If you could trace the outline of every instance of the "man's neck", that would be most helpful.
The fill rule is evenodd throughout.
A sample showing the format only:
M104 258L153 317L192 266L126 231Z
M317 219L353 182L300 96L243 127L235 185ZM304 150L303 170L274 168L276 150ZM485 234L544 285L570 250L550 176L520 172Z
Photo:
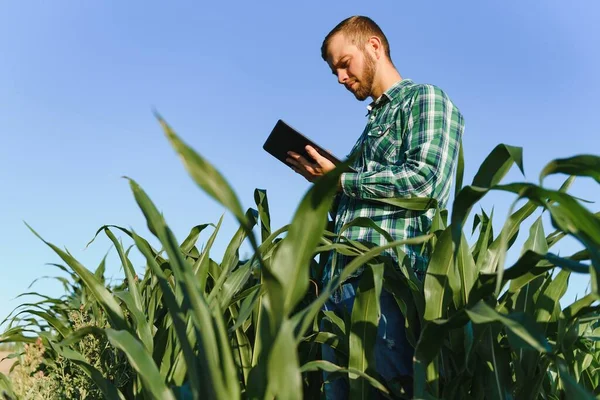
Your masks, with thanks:
M396 83L402 80L402 78L398 71L392 66L383 69L382 73L378 80L378 84L374 86L373 90L371 94L371 98L375 101L384 93Z

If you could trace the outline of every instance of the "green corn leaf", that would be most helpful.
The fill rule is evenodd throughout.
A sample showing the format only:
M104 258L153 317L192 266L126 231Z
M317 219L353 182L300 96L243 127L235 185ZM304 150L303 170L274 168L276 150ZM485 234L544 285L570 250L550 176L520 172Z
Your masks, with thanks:
M320 370L332 373L336 372L344 374L352 374L357 375L366 380L374 387L384 393L389 394L389 391L378 381L374 378L368 375L363 372L350 368L343 368L332 363L328 361L320 360L312 361L305 364L301 367L301 372L317 371Z
M450 331L456 329L461 328L470 321L464 310L462 309L454 314L450 319L437 319L430 322L426 322L416 347L415 350L415 379L420 381L414 388L420 387L423 391L425 387L425 372L427 367L434 359L438 354L440 349L443 345L445 339ZM415 392L415 396L422 396L423 392L419 393Z
M308 342L312 342L322 344L326 344L340 354L346 359L349 355L349 351L348 346L346 342L345 337L341 337L335 333L327 332L318 332L303 339Z
M375 345L377 338L378 324L380 313L380 299L382 287L383 271L383 264L374 265L368 264L361 276L354 303L351 316L351 328L349 338L349 362L348 367L365 373L375 371ZM356 375L350 374L350 399L366 399L369 395L369 388L365 380L358 380Z
M543 291L540 295L535 305L535 318L538 323L546 324L551 321L556 307L560 306L559 302L566 292L570 275L570 271L565 270L561 270ZM545 328L547 330L546 325Z
M250 297L258 290L262 288L262 285L259 283L255 283L254 285L247 288L242 291L234 296L230 301L229 305L237 304L241 301L243 301L249 297ZM260 295L264 294L263 290Z
M547 377L547 373L550 362L548 359L541 361L538 353L534 353L535 359L533 359L535 367L539 372L529 375L525 375L522 377L516 377L515 399L526 398L526 399L535 398L539 396L544 381ZM531 354L534 352L529 352L527 353Z
M561 228L578 238L585 246L592 256L594 268L590 269L592 276L592 289L597 293L600 286L600 268L595 266L600 264L600 220L578 203L575 199L563 192L544 189L534 185L525 183L516 183L507 185L500 185L490 189L499 190L518 194L520 198L528 198L532 203L547 207L553 217L553 222L557 223ZM502 232L495 256L498 268L496 272L498 276L496 292L499 293L503 270L503 261L506 251L506 245L510 239L509 221ZM453 212L453 225L457 223L453 230L453 239L456 243L460 238L464 213L464 208L458 210L456 219ZM467 190L467 197L475 193L478 200L489 190L476 187L466 187L463 191ZM547 206L548 200L558 203L551 206ZM496 266L496 261L489 263L492 267ZM522 209L530 207L529 202Z
M142 302L140 292L135 279L136 275L137 275L121 244L110 230L108 227L103 230L112 242L117 250L126 276L127 282L128 287L135 305L140 311L142 308Z
M546 165L540 174L539 180L541 185L545 177L552 174L561 173L576 176L585 176L593 178L596 182L600 183L600 158L596 155L578 155L573 157L561 159L555 159Z
M498 334L491 326L487 330L487 335L484 335L485 338L478 347L478 352L483 360L481 367L485 369L485 387L486 399L496 399L501 400L510 398L510 387L512 383L510 377L509 358L505 350L501 348L495 338Z
M130 180L130 184L136 200L147 219L148 224L158 236L167 253L177 279L181 285L184 297L189 302L192 320L198 332L198 344L201 349L201 359L204 364L202 369L209 372L204 372L211 375L209 379L211 387L204 390L213 390L217 396L226 396L231 399L239 398L239 385L228 384L233 378L237 383L237 376L232 376L232 372L235 368L230 347L226 341L221 340L222 330L226 336L226 331L220 326L222 316L218 314L213 317L193 274L191 265L185 260L173 235L162 216L148 197L135 181Z
M105 233L113 243L118 253L124 270L126 275L130 299L128 298L125 302L129 310L136 318L136 329L138 334L144 345L151 354L153 350L153 341L150 326L143 311L144 307L142 303L142 299L136 278L137 278L134 268L124 251L121 245L109 228L105 228Z
M366 217L358 217L350 222L345 224L340 230L338 234L338 241L346 230L352 227L365 227L374 230L386 239L388 243L394 242L394 238L386 231L378 225L371 219ZM413 291L418 291L418 287L420 284L412 268L408 268L403 261L406 255L403 251L396 247L392 248L398 261L398 266L404 275L404 276L408 278L410 287ZM343 246L335 246L336 249L339 249Z
M32 329L28 329L21 326L11 327L9 327L4 333L0 335L0 344L5 343L11 343L15 344L20 343L33 343L37 340L35 336L29 335L37 333L37 331ZM32 320L32 325L33 325L33 321L37 322L36 320Z
M475 324L482 324L494 322L499 322L521 339L530 347L544 353L552 351L545 337L534 322L527 318L527 316L518 314L504 315L499 313L482 301L480 301L474 306L466 310L469 317Z
M54 245L46 241L29 226L26 224L31 231L40 239L56 252L73 270L82 280L106 312L112 327L119 329L127 329L128 325L121 309L114 297L94 275L94 274L87 269L71 256Z
M269 306L268 302L269 300L268 296L259 296L255 305L252 322L254 323L255 337L254 343L252 347L252 368L250 372L246 389L247 397L251 399L260 398L264 398L267 390L268 371L265 359L274 340L274 334L271 328L268 313ZM261 285L264 285L264 280L261 280Z
M16 313L12 319L11 322L23 321L23 319L19 318L19 315L24 314L35 316L48 323L48 325L55 329L63 337L69 334L70 330L64 318L59 314L53 313L52 310L48 310L36 304L26 303L19 306L20 307L30 307ZM38 320L34 325L41 327L43 326ZM45 301L39 303L45 303Z
M264 243L271 234L271 225L269 207L267 195L266 190L260 189L256 189L254 193L254 197L257 207L259 215L261 227L261 239Z
M588 308L596 301L600 300L599 296L593 293L590 293L570 305L563 310L563 315L566 320L571 320L578 317L583 314L586 313Z
M249 374L252 364L252 353L251 342L241 326L238 329L234 330L235 334L233 341L233 346L232 350L234 359L236 363L238 370L242 371L242 382L245 388L248 383ZM238 321L239 319L237 307L232 305L229 308L230 313L233 320Z
M252 273L252 264L253 259L251 259L232 273L228 277L223 284L222 290L219 298L221 309L227 309L231 301L231 300L246 283L250 277Z
M192 178L204 191L234 214L243 227L247 227L249 233L251 229L247 224L240 202L231 187L220 173L209 163L181 140L161 116L156 113L156 117L159 121L168 139L172 146L179 155L185 167Z
M538 186L526 183L513 183L515 184L502 185L495 188L495 189L514 193L543 205L548 199L558 203L548 208L554 218L560 218L554 221L559 224L562 229L573 234L579 238L580 234L584 234L593 244L600 244L600 220L592 213L579 204L577 200L568 194L557 191L542 188ZM560 211L560 215L556 213Z
M483 217L484 213L482 208L482 216L481 216L478 214L477 213L474 217L472 230L471 234L474 234L475 231L479 225L483 223Z
M471 253L473 257L476 262L476 271L481 270L488 255L488 248L493 241L493 227L492 223L494 211L493 208L489 218L486 213L482 209L482 215L480 218L481 222L481 226L479 234L478 239ZM474 230L476 228L474 225Z
M260 298L264 293L260 284L258 284L251 288L252 292L243 300L239 310L239 313L234 325L228 330L231 332L233 332L240 328L251 315L254 309Z
M6 400L15 399L17 398L13 390L11 381L10 380L7 376L2 373L0 373L0 395L3 395Z
M128 236L133 239L134 235L132 231L123 227L116 225L104 225L98 229L94 237L86 246L86 248L93 242L100 233L105 231L105 229L109 229L111 228L116 229L124 233ZM144 242L151 251L153 255L160 264L165 261L160 257L159 252L150 245L146 240L139 236L138 235L138 239Z
M460 243L460 249L457 255L456 266L460 280L460 282L455 289L453 287L455 302L457 308L463 307L468 304L471 290L474 286L478 270L476 264L470 251L465 237L463 236Z
M69 360L79 367L96 385L102 392L106 399L115 400L125 400L125 396L107 379L103 377L102 373L92 366L89 363L82 354L70 348L61 346L50 341L51 348L61 356Z
M197 225L193 227L188 235L181 244L180 247L183 254L188 254L192 249L195 245L200 235L203 230L210 226L214 227L214 224L200 224L202 225Z
M131 292L117 292L113 294L124 302L125 305L130 312L136 326L136 332L147 350L151 353L153 352L153 336L145 313L136 305Z
M559 192L567 193L570 188L573 184L576 178L576 176L572 176L574 175L570 176L563 182L563 183L559 189ZM548 203L548 205L552 205L553 203L553 201L551 199Z
M210 305L215 300L225 282L225 280L229 278L231 273L239 261L239 248L247 236L247 231L245 227L240 227L229 244L225 252L221 266L221 272L208 297L207 301ZM256 211L252 209L249 209L246 214L247 225L251 228L256 224ZM224 304L228 303L227 299Z
M455 200L453 206L451 221L453 241L457 244L460 239L463 225L473 205L478 201L486 194L488 189L498 184L515 163L524 175L522 155L522 148L501 144L495 147L481 165L473 180L472 185L464 187L456 194Z
M219 220L213 232L209 238L200 256L193 266L193 272L195 276L197 276L200 288L204 292L206 288L206 283L209 271L210 261L210 251L218 233L220 229L224 216L223 214Z
M436 199L423 197L415 197L411 198L372 198L367 200L373 202L381 203L398 207L403 209L417 211L423 211L437 208L438 204Z
M447 227L447 217L448 211L445 209L441 210L437 208L432 219L431 228L429 233L435 233L444 231Z
M443 317L446 309L453 297L453 290L460 286L458 274L455 269L453 257L453 244L451 236L451 229L449 226L440 237L431 258L427 271L424 284L425 308L424 320L429 321Z
M55 298L41 294L37 292L27 292L19 295L14 298L15 299L26 296L35 296L43 298L44 300L38 302L33 304L39 305L46 304L50 304L66 310L69 307L65 306L65 301L68 300L67 296L62 296L59 298ZM23 305L18 306L22 307Z
M70 281L66 278L59 276L44 276L37 278L32 281L32 282L28 287L28 289L32 287L38 281L44 279L53 279L59 281L62 285L65 291L66 292L75 291L75 287L73 285L71 281ZM102 278L98 280L102 281Z
M171 317L179 343L183 351L183 355L186 361L188 378L193 395L197 397L202 393L208 398L216 398L213 389L212 382L208 374L200 374L192 346L188 338L186 326L184 320L184 315L177 301L166 276L156 261L154 257L148 242L143 239L133 232L133 238L139 250L145 257L149 267L155 275L162 291L162 300ZM204 391L200 390L203 386Z
M547 198L557 203L548 207L554 223L562 230L571 234L577 238L586 248L589 251L593 268L589 269L592 276L592 290L596 293L600 293L600 220L593 214L582 206L574 198L563 192L544 189L535 185L524 183L516 183L514 184L499 186L496 189L515 193L522 197L528 198L543 205Z
M263 243L258 247L257 252L263 255L263 259L266 261L269 257L268 254L272 252L273 248L279 243L280 239L277 238L285 232L289 231L290 225L286 225L271 233L269 237L263 241Z
M340 276L334 283L333 288L335 284L346 280L364 264L379 255L385 250L394 248L403 245L421 245L428 242L435 235L431 234L423 235L407 239L394 241L381 246L376 247L372 249L365 249L364 253L354 258L341 272Z
M501 259L504 257L503 253L506 249L506 245L513 242L518 235L520 226L525 219L532 215L539 206L534 201L529 201L516 211L506 220L499 236L489 245L488 252L488 257L486 257L485 262L488 265L483 270L489 273L495 272Z
M394 265L386 265L384 283L384 289L391 293L405 319L406 333L407 339L412 346L415 347L420 333L422 322L422 318L424 310L424 299L421 288L417 293L409 289L406 278L397 271Z
M487 188L497 185L508 172L512 165L516 164L524 176L522 148L503 144L499 144L494 148L481 165L473 180L472 186Z
M100 282L104 282L104 275L106 268L106 259L108 255L108 251L103 258L101 262L95 271L94 274L96 277Z
M229 399L236 400L241 398L240 386L239 384L238 371L234 362L230 341L226 326L221 314L217 314L213 315L213 323L216 334L216 348L219 353L219 358L221 362L220 367L223 377L224 386L226 390L221 392L220 395ZM205 312L209 312L208 304L204 303ZM251 364L245 364L248 369Z
M267 398L294 399L302 399L302 380L295 340L294 335L294 327L290 321L286 320L282 324L280 329L274 341L269 355L267 371L268 375Z
M84 337L89 335L100 336L105 336L106 334L105 330L96 326L92 325L83 327L71 332L70 335L64 338L60 342L56 342L58 346L65 347L65 348L71 346L76 343L80 342ZM50 342L54 342L52 339Z
M64 337L70 333L70 329L65 323L55 316L47 312L43 312L34 310L25 310L29 314L34 315L46 321L55 329L56 329L59 334Z
M559 372L560 379L564 387L567 397L571 399L586 400L592 400L596 399L596 397L580 386L576 381L569 373L568 368L563 361L556 357L555 362L556 366Z
M296 335L298 340L301 340L303 334L308 328L315 317L320 311L329 297L337 287L362 266L379 255L382 251L406 244L411 245L419 245L425 243L431 239L434 235L425 235L404 240L395 241L391 243L371 249L353 259L341 272L339 277L329 282L322 290L318 297L308 306L293 316L292 320L296 327Z
M541 215L532 225L529 232L529 236L525 243L521 252L522 255L526 250L530 250L539 254L544 254L548 252L548 247L542 221Z
M568 334L572 329L573 325L577 323L577 318L587 314L588 312L593 311L592 304L600 299L598 295L594 293L590 293L585 296L566 307L565 307L560 315L558 323L558 334L557 343L565 348L570 349L570 345L566 344L566 338Z
M344 169L352 160L348 160L337 166L336 169L318 179L313 186L303 198L294 216L286 238L281 243L272 261L269 273L280 283L282 292L278 293L270 288L270 280L265 281L267 288L267 292L271 298L269 302L271 307L274 307L271 318L275 317L274 326L278 326L277 318L289 314L306 293L309 283L309 268L310 263L327 223L327 214L331 206L340 176Z
M132 367L139 375L144 384L144 388L155 398L176 400L171 390L166 386L165 382L151 356L145 349L143 345L130 333L126 331L119 331L109 328L105 329L107 337L111 344L125 353Z
M521 256L514 265L505 270L503 277L505 282L510 281L510 290L514 292L532 279L542 274L555 267L559 267L568 271L580 273L589 273L589 266L578 262L570 258L566 258L560 257L552 253L540 254L528 250Z
M455 198L463 187L464 171L464 155L463 144L462 139L459 144L459 150L457 163L457 167L455 175L455 183L454 194Z
M346 334L346 325L345 321L332 311L323 311L324 318L328 320L332 325L336 327L341 334L344 335Z

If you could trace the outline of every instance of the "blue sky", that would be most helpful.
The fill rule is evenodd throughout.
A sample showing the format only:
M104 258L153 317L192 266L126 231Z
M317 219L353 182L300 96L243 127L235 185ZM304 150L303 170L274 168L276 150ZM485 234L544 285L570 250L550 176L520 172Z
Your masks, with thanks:
M0 29L0 119L2 126L0 153L1 204L0 211L0 319L20 302L13 299L36 278L58 272L44 263L59 262L58 257L26 228L24 220L49 241L66 248L88 268L94 269L111 245L105 237L84 248L99 227L107 223L131 227L148 238L148 232L123 175L134 178L154 200L181 241L195 224L217 221L224 210L194 185L165 139L151 111L154 106L183 138L217 167L234 187L245 207L253 206L253 189L267 189L274 228L287 224L309 184L263 151L262 144L278 118L282 118L340 157L346 155L363 129L367 103L360 103L338 83L320 57L321 40L334 25L353 14L372 16L389 38L393 60L403 77L443 87L467 119L464 141L466 164L465 183L470 182L482 160L499 142L524 147L526 178L512 171L505 181L534 180L548 160L583 153L599 154L600 140L598 129L600 55L598 51L600 6L594 1L580 1L567 5L562 1L450 2L296 2L292 3L161 1L124 1L66 2L3 2ZM488 211L494 206L496 221L503 220L514 197L494 194L480 203ZM237 226L228 213L212 256L218 260ZM583 178L574 185L572 193L592 201L600 198L598 184ZM588 280L581 276L572 278L567 298L583 294ZM33 290L56 295L62 291L51 279L35 283ZM122 275L116 254L110 251L108 274L118 280ZM571 240L558 249L566 254L578 249ZM562 176L546 180L550 187L559 187Z

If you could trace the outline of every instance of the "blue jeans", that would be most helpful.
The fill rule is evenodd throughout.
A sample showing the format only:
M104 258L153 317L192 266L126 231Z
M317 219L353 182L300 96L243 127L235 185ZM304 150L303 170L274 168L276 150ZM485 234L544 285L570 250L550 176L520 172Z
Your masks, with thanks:
M407 340L403 316L393 296L393 295L383 289L380 299L380 306L381 314L378 326L377 338L375 348L375 360L377 373L388 383L396 381L407 382L408 387L404 386L410 395L412 391L411 383L413 371L412 364L414 350ZM324 310L333 311L342 318L342 308L351 313L360 279L360 277L348 281L341 286L341 292L329 299L324 306ZM349 384L346 376L325 384L325 395L328 400L349 399ZM341 365L333 349L328 344L322 344L322 359L341 366L346 366L346 364ZM379 397L377 389L372 388L374 393L369 398L375 398ZM329 373L323 372L323 376L326 381Z

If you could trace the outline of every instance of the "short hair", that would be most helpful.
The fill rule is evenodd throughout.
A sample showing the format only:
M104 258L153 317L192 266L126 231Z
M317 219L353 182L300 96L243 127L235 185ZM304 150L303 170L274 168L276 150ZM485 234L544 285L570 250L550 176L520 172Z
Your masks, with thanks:
M321 52L322 58L326 61L328 47L331 40L337 33L343 33L345 37L351 40L352 44L356 45L359 49L364 50L366 42L373 36L377 36L381 41L386 55L391 61L389 43L385 35L379 26L371 19L365 16L352 16L339 23L325 38L321 47Z

